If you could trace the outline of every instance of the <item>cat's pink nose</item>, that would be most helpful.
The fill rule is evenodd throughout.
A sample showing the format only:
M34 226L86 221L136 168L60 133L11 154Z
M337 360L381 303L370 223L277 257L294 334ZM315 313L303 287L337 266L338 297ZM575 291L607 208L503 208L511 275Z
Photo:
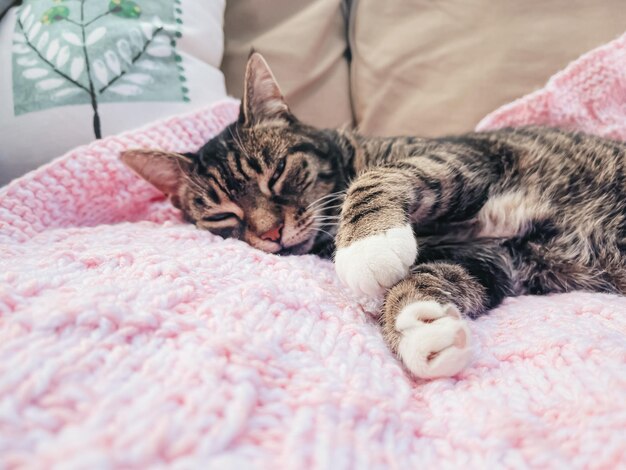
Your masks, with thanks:
M264 240L269 241L276 242L280 240L283 227L283 226L282 222L273 228L260 235L260 238Z

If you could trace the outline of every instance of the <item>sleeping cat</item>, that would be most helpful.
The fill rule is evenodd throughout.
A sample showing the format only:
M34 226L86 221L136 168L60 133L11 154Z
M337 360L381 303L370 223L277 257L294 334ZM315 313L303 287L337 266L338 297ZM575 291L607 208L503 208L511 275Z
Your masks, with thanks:
M626 293L626 144L587 135L544 128L509 129L433 139L413 137L369 138L350 131L316 129L300 122L291 113L265 60L256 52L248 60L240 118L195 153L180 154L149 150L131 150L121 155L124 162L167 195L188 221L221 236L238 238L263 251L279 254L333 254L338 276L353 292L370 295L386 293L380 321L386 342L414 375L425 378L455 375L469 362L471 340L465 319L477 317L509 296L580 290Z

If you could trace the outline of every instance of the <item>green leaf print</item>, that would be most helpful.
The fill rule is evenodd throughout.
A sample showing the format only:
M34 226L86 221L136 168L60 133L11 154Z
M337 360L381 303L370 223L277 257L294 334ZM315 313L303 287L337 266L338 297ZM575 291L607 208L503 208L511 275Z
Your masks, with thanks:
M109 5L109 11L115 15L125 18L138 18L141 14L141 10L140 6L136 3L132 1L126 0L112 0Z
M182 86L184 69L177 61L180 56L176 51L176 40L181 37L179 17L181 13L177 0L55 0L25 0L18 11L13 46L13 93L14 111L16 115L64 105L90 104L93 110L93 128L95 137L99 139L102 135L99 107L101 103L137 101L188 101L188 90Z
M49 24L64 20L68 18L69 14L69 8L62 6L57 6L47 10L43 15L41 21L44 24Z

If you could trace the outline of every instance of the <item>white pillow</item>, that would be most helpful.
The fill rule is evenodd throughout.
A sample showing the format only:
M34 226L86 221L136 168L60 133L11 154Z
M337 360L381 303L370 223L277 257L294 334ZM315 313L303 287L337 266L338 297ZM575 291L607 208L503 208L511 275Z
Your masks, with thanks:
M44 163L78 145L87 143L99 136L106 136L135 128L153 120L207 105L226 96L223 76L219 68L223 52L223 14L226 0L24 0L23 6L10 9L0 24L0 185Z

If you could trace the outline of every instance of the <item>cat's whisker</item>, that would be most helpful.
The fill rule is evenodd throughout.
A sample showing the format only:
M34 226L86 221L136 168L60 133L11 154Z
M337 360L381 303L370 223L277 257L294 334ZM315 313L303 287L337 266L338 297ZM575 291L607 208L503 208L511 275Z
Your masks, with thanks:
M316 221L316 223L320 224L329 228L338 226L338 224L333 221Z
M306 215L318 216L339 217L339 211L335 210L341 208L342 205L337 205L335 206L321 207L311 208L305 211Z
M345 198L346 191L341 191L339 192L331 193L321 197L313 202L307 206L307 209L328 203L336 202L338 201L333 201L333 199L337 199L341 197Z
M346 196L343 194L338 194L335 193L328 195L318 199L310 204L309 206L315 206L323 204L327 204L339 202L339 200L343 200Z
M331 218L324 218L323 216L319 216L309 215L309 219L314 221L320 224L336 226L339 225L339 220L341 219Z
M327 194L317 199L317 201L323 200L331 197L335 197L343 195L348 191L345 190L341 190L343 191L338 191L330 193Z
M327 215L311 213L304 214L305 218L306 217L310 220L314 220L319 223L323 224L338 225L340 219L340 215Z
M317 216L312 216L311 218L317 221L324 222L336 222L340 220L340 217L328 216L329 217Z
M332 239L334 238L334 235L333 235L327 231L324 230L319 228L313 227L312 228L311 226L310 231L323 233L327 235Z
M330 209L334 209L338 208L338 206L326 205L320 205L318 206L317 206L306 208L306 211L312 213L321 213Z
M317 230L324 230L325 232L325 229L329 230L334 231L338 228L338 224L337 221L328 221L320 220L313 218L311 218L312 224L312 228L316 229ZM334 235L329 234L330 236L334 238ZM324 227L324 229L321 228Z
M330 202L325 202L325 203L318 206L315 206L314 209L324 210L329 209L336 209L343 206L343 202L339 203L341 204L330 205L326 205L337 201L328 201Z
M336 209L340 209L344 204L338 204L336 205L326 205L328 206L323 205L310 208L305 210L307 214L318 215L339 215L334 212L340 212Z

